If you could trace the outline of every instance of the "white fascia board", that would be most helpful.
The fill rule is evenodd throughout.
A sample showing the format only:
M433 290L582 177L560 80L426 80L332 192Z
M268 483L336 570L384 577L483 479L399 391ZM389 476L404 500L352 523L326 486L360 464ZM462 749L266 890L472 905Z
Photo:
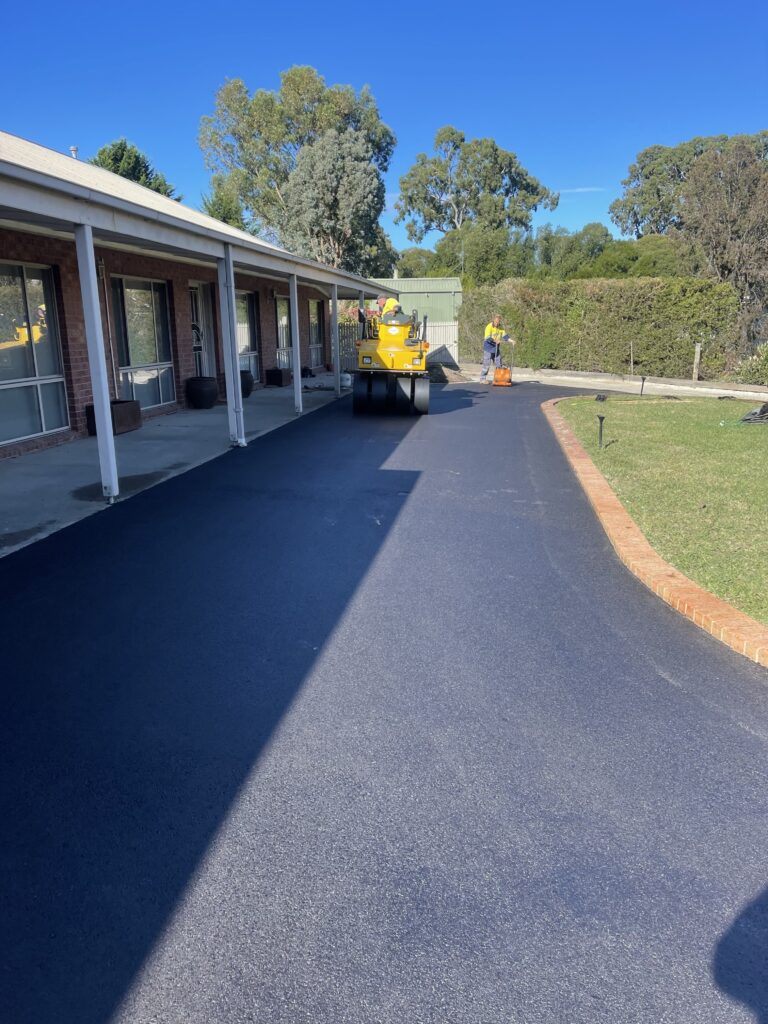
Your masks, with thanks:
M197 255L212 258L223 257L223 244L201 236L192 236L187 232L171 226L149 221L143 217L114 208L103 207L89 201L58 193L54 194L44 189L16 181L3 181L0 185L0 205L58 222L89 225L95 233L102 232L128 239L142 240ZM98 233L95 242L99 242Z
M301 286L310 286L317 285L329 289L334 283L338 286L340 294L347 293L349 297L357 297L361 289L366 295L375 296L382 293L381 289L364 279L340 275L338 271L319 265L312 265L309 271L302 266L269 256L259 255L257 263L254 261L253 254L246 249L233 245L233 255L236 271L258 275L260 268L290 277L291 273L296 275Z

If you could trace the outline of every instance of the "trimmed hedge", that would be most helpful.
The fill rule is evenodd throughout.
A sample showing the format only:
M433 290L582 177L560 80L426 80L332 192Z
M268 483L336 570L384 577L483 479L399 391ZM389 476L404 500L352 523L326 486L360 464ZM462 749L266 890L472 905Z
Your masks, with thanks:
M518 342L515 352L515 364L523 366L625 374L631 372L645 376L691 377L695 342L702 342L701 378L717 378L736 363L739 306L735 290L729 285L695 278L644 278L553 281L508 280L466 292L459 314L459 353L462 360L480 362L485 324L498 312L506 329Z

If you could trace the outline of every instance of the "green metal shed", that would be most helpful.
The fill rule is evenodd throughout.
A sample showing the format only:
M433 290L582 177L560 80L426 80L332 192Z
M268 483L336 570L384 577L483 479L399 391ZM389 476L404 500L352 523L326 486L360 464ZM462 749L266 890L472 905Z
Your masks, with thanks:
M399 292L399 300L405 313L410 313L412 309L417 309L420 319L426 314L431 322L455 322L458 318L458 311L462 301L462 287L459 277L433 278L407 278L373 279L383 286Z

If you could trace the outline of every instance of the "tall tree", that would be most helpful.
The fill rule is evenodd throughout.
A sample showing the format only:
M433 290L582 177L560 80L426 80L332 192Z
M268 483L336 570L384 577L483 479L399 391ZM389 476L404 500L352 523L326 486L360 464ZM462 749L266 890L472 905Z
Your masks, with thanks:
M459 275L467 288L485 284L493 284L511 275L509 259L511 247L509 230L504 227L493 227L482 221L468 221L462 227L448 232L436 243L433 264L433 272L436 276Z
M133 181L165 196L180 201L183 197L175 194L175 189L160 172L154 168L145 154L123 137L101 148L89 162Z
M750 140L744 137L733 139L721 149L714 149L700 157L692 167L682 192L683 234L695 244L703 255L710 271L718 280L732 283L741 297L743 340L746 347L755 337L756 330L762 323L768 298L768 162L757 154Z
M532 233L515 228L510 234L510 247L507 257L507 276L511 278L523 278L531 276L535 263L535 241Z
M277 91L259 90L250 95L242 79L229 80L217 91L214 114L202 118L199 140L209 170L230 180L254 229L279 240L287 224L286 186L302 148L317 142L327 131L343 132L349 130L362 133L366 140L373 165L382 173L387 170L395 143L394 135L381 118L375 100L366 86L358 93L350 86L339 85L327 86L323 77L313 67L295 66L281 74L281 85Z
M595 260L612 241L610 231L602 224L593 222L576 232L570 233L565 229L544 225L537 231L534 247L535 255L534 260L540 276L550 276L561 279L567 279Z
M727 135L698 137L672 147L656 145L647 148L639 153L634 163L630 166L627 178L623 180L624 195L612 203L610 209L611 218L624 234L631 234L638 238L646 234L667 232L670 228L682 228L684 217L681 202L684 185L695 161L704 154L711 151L720 152L731 141ZM741 139L752 148L760 159L768 158L768 131L762 131L754 135L732 137Z
M400 179L400 197L396 205L398 222L405 220L409 238L419 242L428 232L458 230L468 221L482 221L492 228L507 227L529 228L532 212L540 206L553 210L557 205L558 196L547 189L522 166L514 153L501 149L494 140L486 138L467 141L463 133L448 125L439 130L435 138L435 155L418 154L415 165Z
M435 254L430 250L417 247L408 247L399 254L396 268L399 276L405 279L430 276L430 267Z
M372 159L367 137L363 132L348 130L341 133L331 128L316 141L302 147L283 191L286 217L281 236L285 244L294 252L338 268L364 274L373 266L387 264L390 271L395 257L394 251L387 252L385 238L378 223L385 201L384 182Z
M570 236L568 229L548 223L539 227L535 234L534 245L534 265L538 276L557 276L556 268L559 260L559 254Z

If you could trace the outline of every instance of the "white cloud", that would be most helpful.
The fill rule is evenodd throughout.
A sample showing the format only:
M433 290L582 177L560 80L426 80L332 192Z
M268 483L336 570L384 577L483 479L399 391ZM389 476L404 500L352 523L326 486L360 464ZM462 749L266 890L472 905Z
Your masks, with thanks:
M607 190L602 187L577 187L575 188L566 188L557 190L560 195L567 194L601 193Z

